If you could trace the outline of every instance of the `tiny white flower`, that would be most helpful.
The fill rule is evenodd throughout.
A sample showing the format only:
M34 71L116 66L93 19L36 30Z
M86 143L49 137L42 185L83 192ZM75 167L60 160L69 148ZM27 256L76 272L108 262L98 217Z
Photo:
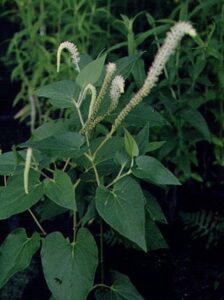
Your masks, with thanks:
M60 67L60 63L61 53L63 49L67 49L71 55L71 57L73 64L74 64L77 71L80 72L80 69L78 64L80 60L80 57L78 49L76 45L71 42L67 41L66 41L64 42L63 42L59 45L57 53L57 72L59 72Z
M106 72L108 73L112 73L113 74L116 70L116 64L114 63L108 63L106 67Z
M110 93L110 97L111 97L113 101L117 101L122 93L124 93L125 80L124 79L121 75L116 75L111 84Z

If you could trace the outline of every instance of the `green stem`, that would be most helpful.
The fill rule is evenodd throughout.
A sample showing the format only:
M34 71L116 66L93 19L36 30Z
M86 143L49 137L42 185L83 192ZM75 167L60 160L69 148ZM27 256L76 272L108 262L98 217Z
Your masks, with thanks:
M106 186L106 188L108 188L113 185L120 180L125 177L131 174L133 172L131 170L127 171L127 172L123 174L118 177L115 178L111 183Z
M101 288L113 289L111 287L105 284L101 283L95 285L90 289L90 293L91 292L97 288L103 287Z
M114 132L111 128L111 131L107 134L105 138L99 145L93 154L93 158L97 157L96 156L96 155L103 146L112 136Z
M7 178L5 174L3 177L4 182L4 186L8 185L7 184Z
M100 186L100 182L99 175L95 164L92 160L92 164L96 179L97 185Z
M104 282L104 251L103 234L104 234L103 221L104 220L100 219L100 268L101 280L101 284L105 283Z
M108 188L113 185L121 179L131 174L132 172L131 170L133 166L134 162L134 160L132 156L130 167L128 171L126 173L122 174L122 172L125 166L125 164L123 165L122 166L118 174L112 182L105 187Z
M65 171L68 165L69 165L70 159L69 157L66 161L62 170Z
M73 242L75 242L76 236L77 221L76 211L74 209L73 214Z
M28 211L32 217L34 221L38 227L41 231L44 236L48 235L47 234L43 227L42 226L39 222L34 214L31 210L32 209L28 209Z
M95 155L97 151L93 155L90 149L90 145L88 137L88 133L85 132L85 136L87 145L89 149L88 150L89 154L86 153L84 154L89 160L90 161L93 168L97 184L97 186L100 186L100 180L99 176L95 163L94 164ZM100 229L100 260L101 278L101 282L103 285L104 279L104 267L103 242L103 222L101 218ZM77 110L82 127L82 129L83 129L85 125L83 120L81 112L78 104L74 101L74 104ZM76 213L74 211L73 218L73 223L74 237L74 241L75 239L76 230L77 226ZM106 141L111 137L109 136L107 136L104 141L100 147L101 148ZM111 129L111 135L113 133Z

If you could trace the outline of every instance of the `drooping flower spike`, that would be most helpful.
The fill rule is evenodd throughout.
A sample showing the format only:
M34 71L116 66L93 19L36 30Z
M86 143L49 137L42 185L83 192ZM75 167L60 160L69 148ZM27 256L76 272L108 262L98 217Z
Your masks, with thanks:
M168 33L162 46L158 51L152 65L149 69L147 76L143 85L137 93L133 97L120 113L116 119L113 125L112 130L112 134L116 130L121 123L133 108L137 106L143 99L145 97L149 94L151 90L156 84L159 78L159 76L162 72L168 60L173 53L177 45L185 34L187 34L193 37L196 36L196 31L190 23L181 21L175 24Z
M75 66L76 69L79 73L80 71L79 65L80 57L79 52L77 46L73 43L68 41L64 41L66 42L63 42L59 45L57 53L57 71L58 73L60 69L60 65L61 53L63 49L67 49L71 55L72 61Z

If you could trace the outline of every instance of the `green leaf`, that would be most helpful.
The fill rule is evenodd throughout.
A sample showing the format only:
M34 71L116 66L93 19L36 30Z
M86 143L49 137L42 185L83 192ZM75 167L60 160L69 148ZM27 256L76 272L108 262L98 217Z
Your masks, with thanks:
M148 144L149 138L149 123L147 122L145 126L140 130L136 137L136 141L138 145L139 149L139 153L141 154L145 154L147 151Z
M7 152L3 154L0 155L0 175L9 175L13 174L16 168L16 159L14 154L11 150L11 152Z
M144 299L133 285L129 278L125 275L115 271L113 272L112 273L112 285L108 288L103 288L97 289L96 294L95 292L96 300L144 300Z
M95 203L95 199L92 199L87 208L86 212L82 218L82 219L81 223L82 227L86 225L88 223L93 221L97 216L98 215L96 210Z
M95 84L98 80L103 70L104 64L106 57L105 53L104 55L91 62L82 69L78 75L76 79L76 83L80 86L82 87L87 84L89 83L91 84Z
M139 155L139 151L138 146L135 140L129 132L125 129L123 130L125 131L124 140L125 148L127 152L131 158L135 157Z
M81 135L77 133L73 132L64 132L66 133L58 134L55 136L51 136L41 140L37 141L29 141L19 146L24 147L30 147L34 149L36 149L50 156L55 156L59 158L63 158L68 157L75 156L79 151L84 142L84 137Z
M75 191L71 180L68 174L60 170L56 170L54 173L54 178L53 180L49 179L45 179L44 182L44 192L48 198L60 206L76 211Z
M125 150L126 149L122 149L118 151L116 151L114 161L121 166L127 165L128 163L131 164L131 160L129 156Z
M145 226L145 217L144 206L145 200L144 196L140 187L136 181L130 177L126 177L117 182L114 186L112 191L102 186L97 189L96 196L96 208L99 214L105 221L107 223L120 234L126 237L135 243L144 250L146 250L144 226Z
M75 243L71 243L66 239L65 239L61 233L55 232L48 235L43 243L41 254L44 275L49 288L55 300L86 300L88 294L94 282L95 273L98 262L98 253L97 246L93 237L87 229L79 229Z
M135 55L124 57L120 59L115 62L117 67L116 75L121 75L125 78L123 79L127 79L132 71L132 70L135 65L135 64L139 58L142 54L143 53L140 53Z
M146 200L146 209L150 216L153 221L155 221L167 224L167 220L160 206L155 197L148 192L146 191L144 191L144 193Z
M56 120L58 121L53 120L43 124L39 127L35 129L32 133L32 141L36 141L41 140L47 138L51 136L65 133L68 129L65 123L61 120Z
M36 171L30 170L29 175L29 189L28 187L29 193L27 194L25 193L24 188L23 175L21 174L12 176L7 182L7 186L0 190L0 220L9 218L11 216L22 212L26 210L38 202L42 198L43 194L43 190L42 185L39 181L39 175Z
M157 142L152 142L148 143L147 147L146 148L146 152L151 152L159 149L163 146L166 141L155 141Z
M178 179L165 167L156 159L152 157L148 156L140 156L136 158L136 163L137 167L133 169L133 175L137 177L151 182L155 184L162 185L180 185L180 183Z
M144 60L142 59L138 59L134 66L132 70L132 74L136 83L138 88L140 88L143 84L145 80L146 77L145 68Z
M167 141L162 146L159 151L158 158L161 160L171 153L171 152L175 150L175 149L178 145L178 141L177 137L169 137Z
M115 156L116 151L118 151L123 148L123 139L122 137L114 136L116 137L112 137L98 152L96 156L96 163L98 164L108 160L114 158ZM98 146L100 140L101 141L103 140L101 139L100 138L97 144ZM97 146L93 146L93 149L97 148L95 147Z
M94 60L87 54L81 54L80 57L79 66L81 70L87 65Z
M40 245L40 238L39 234L35 232L32 237L28 238L24 229L20 228L14 231L7 236L0 248L0 288L2 288L11 277L16 273L23 270L28 267L34 254L38 249Z
M148 211L146 211L146 228L145 226L147 249L149 251L156 250L164 248L168 248L168 246L164 238L159 229L155 223L152 219Z
M54 202L50 200L46 199L45 199L37 209L37 212L40 219L40 222L42 222L46 220L52 220L58 216L62 214L63 214L68 211L68 210L58 205Z
M163 32L167 31L167 30L169 26L170 25L161 25L159 26L158 26L154 28L149 30L142 33L139 33L136 37L136 44L137 46L142 44L144 41L146 39L151 36L158 35L156 34L161 34Z
M185 110L181 113L181 117L186 121L192 126L196 129L203 134L204 138L210 141L211 137L211 135L206 121L200 112L196 110L190 108Z
M107 142L97 153L95 161L96 165L98 166L103 163L108 161L112 161L116 154L116 152L124 148L124 142L122 137L115 136L108 140ZM77 159L76 158L76 163L86 168L87 169L91 169L92 167L91 162L85 157L83 156ZM93 140L93 142L91 142L90 146L92 153L94 153L98 145L102 142L103 138L98 138Z
M42 87L38 89L34 92L34 95L50 99L51 104L56 107L59 108L66 108L73 107L74 105L74 98L75 100L78 94L79 90L79 89L74 81L68 80L61 80L63 81L58 81Z
M129 126L139 127L143 127L148 121L149 123L149 127L159 126L163 126L168 124L168 122L163 118L161 114L160 114L147 103L140 103L137 107L132 110L127 116L124 122Z

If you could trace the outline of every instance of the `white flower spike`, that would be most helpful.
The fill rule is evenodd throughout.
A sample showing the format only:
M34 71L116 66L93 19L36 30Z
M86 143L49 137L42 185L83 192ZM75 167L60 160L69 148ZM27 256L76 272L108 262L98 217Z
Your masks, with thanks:
M124 79L121 75L117 75L113 80L111 85L110 92L110 96L112 100L116 102L119 98L122 93L124 93L125 80Z
M187 34L193 37L196 36L196 31L191 24L187 22L179 21L173 26L167 34L164 42L162 46L158 51L152 65L149 69L147 76L143 85L138 92L134 95L130 101L123 109L117 117L112 127L112 134L116 130L121 123L133 108L135 108L143 99L145 97L149 94L151 90L156 84L159 78L159 76L162 72L167 62L177 46L177 45L185 34Z
M196 36L196 31L190 23L182 21L180 21L175 24L168 33L162 46L158 51L153 63L148 72L147 77L143 86L146 95L148 94L150 89L157 83L159 76L162 72L165 66L165 65L175 50L178 44L184 35L187 34L193 37Z
M106 67L106 73L113 74L114 74L114 73L116 70L116 64L114 63L108 63Z
M57 71L58 73L60 69L60 65L61 53L63 49L67 49L70 52L73 64L74 64L77 71L80 72L79 64L80 58L79 52L77 46L71 42L67 41L63 42L59 45L57 53Z

